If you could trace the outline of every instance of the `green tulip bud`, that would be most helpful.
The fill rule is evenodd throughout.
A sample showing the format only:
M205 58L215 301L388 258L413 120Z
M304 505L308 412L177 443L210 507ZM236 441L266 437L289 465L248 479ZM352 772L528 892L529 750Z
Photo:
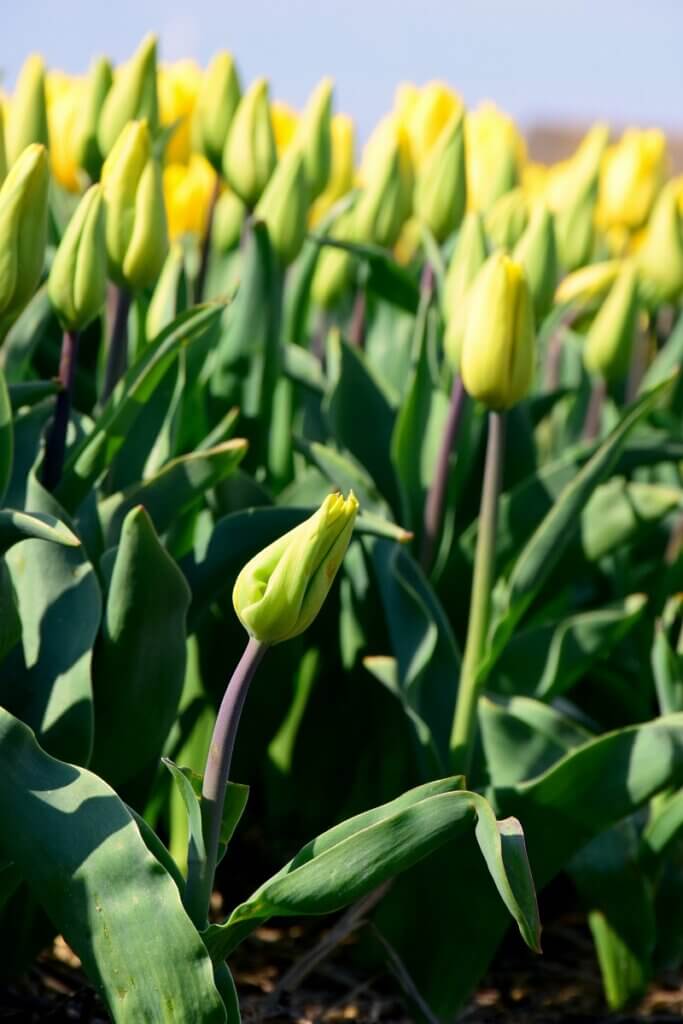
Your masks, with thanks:
M590 306L602 300L611 287L621 268L621 260L614 259L597 263L578 269L564 278L556 288L555 301L558 305L575 304L579 307Z
M49 173L47 150L41 144L31 144L14 162L0 189L0 340L35 292L43 269L47 232L47 212Z
M411 210L413 185L413 175L408 136L402 128L394 129L388 124L386 130L379 135L375 144L369 175L354 211L354 237L359 241L372 243L389 248L394 245Z
M522 188L518 187L503 195L492 205L486 216L485 223L487 235L491 243L491 248L501 248L512 250L523 234L527 225L528 213L526 197Z
M309 193L304 161L304 155L295 143L285 152L255 209L255 217L266 223L271 244L282 264L286 266L297 257L306 235L309 204Z
M149 130L145 121L133 121L126 126L103 165L102 176L103 193L106 207L106 229L107 251L111 276L119 284L136 289L147 288L155 282L165 259L168 247L167 226L162 187L161 169L157 160L152 157Z
M112 84L113 76L111 64L106 58L101 57L92 64L85 82L76 137L74 144L74 152L79 165L84 168L92 180L99 180L102 164L102 156L97 139L99 122L104 103Z
M247 212L245 205L239 197L228 188L220 194L215 207L212 231L212 244L219 252L229 252L238 246Z
M544 204L539 204L533 212L526 230L514 249L514 259L522 265L525 271L533 301L536 323L542 321L551 308L557 282L558 270L554 226L552 216Z
M5 125L4 108L2 102L0 102L0 186L7 175L8 165L5 141Z
M226 50L216 54L203 75L197 98L194 115L194 128L196 145L212 165L217 172L221 173L223 152L233 117L240 101L241 89L237 71L233 58Z
M157 87L157 38L150 33L142 42L133 57L123 66L116 71L113 83L106 96L101 112L98 131L99 151L106 157L112 150L128 121L146 119L153 134L157 132L159 121Z
M641 279L642 294L648 303L653 306L677 299L683 290L683 226L678 206L675 183L670 183L660 193L650 218L643 243L637 253L637 264Z
M147 339L153 339L187 306L188 287L183 246L177 241L171 247L162 269L148 308L145 325Z
M72 331L83 330L103 309L106 299L107 265L105 230L105 215L101 185L93 185L84 195L68 224L54 258L48 280L48 295L64 328Z
M460 224L465 208L466 196L464 136L464 115L460 110L452 116L441 132L436 142L419 166L415 184L414 209L417 218L425 224L439 242L445 240Z
M358 508L356 497L351 492L346 500L339 494L329 495L313 515L260 552L246 564L237 577L233 592L233 605L240 620L251 636L263 644L274 644L298 636L312 623L322 606L343 559L351 537Z
M276 165L277 157L269 103L268 81L262 78L255 81L243 96L234 115L223 153L223 169L228 183L249 208L253 208L260 197Z
M444 343L445 353L454 372L459 369L462 344L467 318L467 302L470 289L480 270L487 258L487 243L481 215L475 211L467 214L462 224L445 279L443 313L446 324Z
M10 167L31 143L48 144L48 132L45 85L45 67L41 57L34 54L25 61L20 73L9 107L6 130L6 144L8 160Z
M533 384L535 353L535 332L531 297L523 268L499 250L489 258L477 276L468 303L467 320L462 348L461 371L464 387L471 396L495 411L509 409L527 396Z
M557 251L560 264L565 271L573 271L590 260L595 238L594 222L598 194L600 167L608 138L608 127L598 123L587 135L572 158L556 175L549 188L548 201L554 216Z
M630 261L625 261L608 295L592 323L586 336L583 352L584 365L589 372L600 375L607 380L614 381L624 378L630 368L631 354L638 313L638 290L636 269Z
M312 94L303 113L296 132L295 143L301 147L304 157L305 170L311 201L323 192L330 176L331 156L332 80L326 77L318 85Z

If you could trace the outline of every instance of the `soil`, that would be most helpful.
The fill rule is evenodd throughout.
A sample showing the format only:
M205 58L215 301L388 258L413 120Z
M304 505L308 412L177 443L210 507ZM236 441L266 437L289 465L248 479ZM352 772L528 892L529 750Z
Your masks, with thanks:
M605 1011L600 980L587 927L581 916L568 913L555 920L544 931L544 957L533 956L513 934L503 945L485 981L459 1019L470 1024L576 1024L683 1021L683 972L658 979L639 1004L626 1012L610 1014ZM241 1000L244 1024L330 1024L352 1020L364 1024L412 1024L415 1018L401 1000L401 986L410 984L388 950L388 967L385 973L366 975L351 960L354 937L350 936L288 992L283 986L283 978L325 935L318 925L305 922L285 927L263 927L245 942L231 963ZM0 1020L20 1024L76 1022L83 1024L105 1024L110 1017L80 969L79 961L61 937L38 960L22 980L0 989Z

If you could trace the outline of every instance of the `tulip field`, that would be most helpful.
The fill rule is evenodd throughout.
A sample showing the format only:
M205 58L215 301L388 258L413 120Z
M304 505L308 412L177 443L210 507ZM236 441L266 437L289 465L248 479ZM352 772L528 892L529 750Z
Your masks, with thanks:
M544 936L569 919L599 983L595 1013L637 1008L663 977L683 983L683 193L661 131L594 124L560 164L534 163L518 125L491 102L468 108L448 84L398 85L393 106L362 145L325 78L298 112L272 96L267 77L248 82L227 50L201 69L191 61L161 64L152 35L119 67L100 57L82 77L63 74L32 54L0 104L0 1018L196 1024L341 1019L443 1022L469 1019L484 980L505 955L522 958L531 991L544 971ZM342 951L345 992L378 987L394 1013L373 1016L332 995L318 1017L294 1010L297 986ZM67 951L90 1002L63 1018L21 1001L56 948ZM244 966L285 933L289 966L256 1014Z

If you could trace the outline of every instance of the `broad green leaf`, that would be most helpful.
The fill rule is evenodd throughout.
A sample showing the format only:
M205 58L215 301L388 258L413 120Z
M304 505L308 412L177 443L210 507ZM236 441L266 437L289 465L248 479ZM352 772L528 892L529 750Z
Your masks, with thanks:
M237 907L223 925L209 927L203 935L213 960L223 959L260 922L272 916L313 915L333 912L363 896L387 879L417 862L449 839L473 828L485 864L509 913L513 916L527 944L538 950L540 930L533 884L528 870L522 830L515 818L498 822L485 798L461 789L462 779L454 778L420 786L389 803L344 822L313 840L290 862L262 886L246 902Z
M683 489L641 482L628 482L621 477L617 477L595 490L581 515L581 542L585 556L591 561L597 561L621 545L634 542L649 527L683 504Z
M176 318L142 353L138 359L126 373L103 408L92 432L85 437L70 455L56 495L70 510L77 507L101 474L110 464L124 442L129 431L182 346L191 342L206 332L221 315L222 307L214 305L196 307Z
M31 890L82 961L87 974L97 986L117 1024L139 1024L142 1020L183 1024L221 1024L226 1018L206 950L184 910L175 883L148 850L133 819L114 791L93 773L53 759L38 746L29 728L0 707L0 816L13 824L0 835L0 851L18 865Z
M175 717L182 690L185 668L185 620L190 601L190 592L182 574L162 545L144 508L138 506L130 511L124 521L107 594L101 634L95 652L93 667L96 737L92 768L117 787L130 782L158 759Z
M66 539L66 543L55 543L51 540L31 539L13 548L6 556L14 587L21 624L24 667L3 689L2 702L34 729L42 744L48 751L76 763L87 764L91 755L93 736L93 718L91 672L92 649L99 628L101 608L100 588L93 568L81 547L74 545L63 527L53 527L49 519L43 529ZM28 484L26 505L34 514L64 520L65 513L53 496L46 491L31 472Z
M0 506L1 506L11 478L13 455L13 433L12 410L10 397L4 374L0 371Z
M116 543L123 520L132 508L139 505L145 506L158 533L164 533L172 523L200 502L205 492L232 474L242 460L247 450L247 442L242 439L232 439L212 448L191 453L172 460L153 476L107 498L101 502L99 508L102 527L108 544Z
M289 379L316 394L324 394L327 384L325 374L320 362L312 352L296 344L288 344L283 347L282 353L283 365L283 371Z
M3 508L0 512L0 555L4 554L15 544L31 538L55 543L72 547L80 547L80 540L66 525L54 516L43 513L32 514Z
M50 380L44 381L36 380L8 385L8 389L11 408L15 412L23 408L30 407L47 398L53 397L59 392L59 384L57 380Z
M683 315L679 315L677 322L666 343L659 351L648 367L640 385L640 393L645 393L669 377L683 362Z
M666 852L671 843L680 836L683 825L683 789L654 804L651 810L650 818L643 832L642 843L645 855L650 858L661 858Z
M643 594L633 594L620 601L599 609L576 613L558 622L541 623L519 631L514 634L497 662L492 683L496 689L509 694L528 694L547 701L565 692L578 682L598 659L606 659L614 647L634 626L642 617L647 601Z
M350 489L354 490L362 509L384 515L390 514L387 506L366 470L347 454L342 454L319 442L308 443L300 441L299 446L308 460L317 467L330 484L343 493L347 493Z
M662 618L656 621L654 630L651 657L651 663L661 714L683 711L683 654L680 649L674 650L667 635L667 627L677 621L683 601L680 595L674 595L666 604Z
M13 460L11 480L4 496L4 504L16 509L25 508L27 483L32 469L38 459L46 426L54 412L54 398L50 397L30 407L15 414L13 425Z
M376 245L350 242L315 234L310 237L319 244L326 245L346 250L365 262L368 270L366 284L369 290L388 302L410 313L416 313L419 302L419 289L413 277L397 263L390 252Z
M47 282L36 293L11 328L2 345L0 360L8 382L13 383L21 381L26 377L28 368L35 351L51 328L59 333L54 311L47 293Z

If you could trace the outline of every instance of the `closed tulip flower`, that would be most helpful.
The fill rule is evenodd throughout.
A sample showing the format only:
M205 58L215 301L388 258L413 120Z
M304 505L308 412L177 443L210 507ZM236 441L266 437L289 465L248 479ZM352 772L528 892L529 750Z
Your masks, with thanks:
M459 233L457 243L449 264L445 281L443 313L446 324L444 340L445 353L454 372L459 369L462 345L467 317L467 303L471 287L487 258L487 244L482 217L475 210L466 215Z
M514 252L514 259L524 267L533 301L536 322L540 323L552 306L558 275L556 247L553 219L544 203L537 203L531 215L528 226L516 246Z
M492 104L486 103L466 116L465 130L468 200L470 208L486 211L503 195L519 183L525 156L524 143L513 121Z
M166 128L176 125L165 146L164 158L167 163L187 163L190 158L192 149L192 129L193 117L201 83L202 74L198 65L193 60L182 60L169 65L162 65L159 69L157 80L160 125Z
M550 175L545 199L554 215L556 238L559 262L565 271L573 271L590 260L594 245L595 231L595 218L600 168L608 136L607 125L597 123L586 136L571 159L553 169Z
M85 170L92 180L99 179L103 160L98 141L98 126L103 106L113 80L113 72L110 62L102 56L94 61L83 83L75 128L74 151L78 165Z
M464 133L464 124L462 112L455 112L442 130L433 146L417 167L414 197L414 208L416 217L427 226L438 241L443 241L460 225L465 208L466 198Z
M221 172L223 151L232 121L241 97L241 89L237 69L232 55L226 51L222 51L214 57L202 77L196 102L194 120L195 141L198 147L217 172Z
M560 282L555 294L555 302L560 305L575 303L580 306L585 306L603 299L609 291L617 276L621 267L621 260L614 259L593 264L579 269L568 275Z
M296 135L300 119L299 113L290 105L280 100L275 100L271 105L271 120L277 156L281 157L292 143Z
M407 132L410 140L412 162L419 169L428 158L448 127L464 113L463 100L445 84L438 82L431 82L420 89L405 90L405 87L397 92L395 110L400 122Z
M105 230L105 216L101 185L93 185L84 195L70 220L53 260L48 281L48 296L65 330L82 331L103 309L106 297L107 265Z
M351 492L346 500L339 494L329 495L313 515L260 552L246 564L237 577L233 592L233 605L240 620L250 635L263 644L275 644L299 635L312 623L324 603L347 549L352 534L358 508L356 497Z
M531 297L523 268L504 253L496 252L489 258L475 280L468 303L467 320L462 348L461 373L464 386L470 395L494 411L507 410L525 398L532 388L535 364L535 331Z
M353 188L355 168L355 134L353 121L347 114L337 114L332 117L331 128L331 160L330 173L326 188L313 203L310 214L311 223L317 224L339 198L344 196Z
M647 226L644 238L635 256L641 280L643 294L650 305L655 306L662 303L677 300L683 293L683 223L677 195L677 185L675 181L665 186L658 199Z
M45 67L41 57L34 54L27 58L20 72L16 87L9 106L6 128L6 142L8 162L10 166L31 143L38 143L48 146L48 129L45 81Z
M134 289L147 288L155 282L166 256L168 245L167 227L163 196L161 169L157 160L152 156L149 130L146 121L133 121L126 126L104 164L102 172L102 183L106 209L106 233L108 257L111 276L119 284Z
M311 295L315 304L325 309L333 308L337 304L349 285L352 275L354 260L349 251L338 247L323 246L319 254L311 287ZM342 241L351 241L355 236L353 210L349 210L338 217L328 233L333 238Z
M187 276L185 270L185 257L182 244L175 243L170 246L168 255L162 269L148 308L145 325L147 338L153 339L186 307L188 292Z
M289 148L280 161L254 211L255 217L263 221L267 226L271 244L281 263L286 266L294 260L300 251L306 234L309 203L309 188L304 154L297 144Z
M79 158L80 154L77 143L79 123L82 116L81 108L83 84L82 80L57 72L50 72L46 81L47 109L50 144L49 153L52 172L56 181L69 192L78 193L83 189L84 177Z
M275 167L277 158L269 105L268 82L262 78L254 82L243 96L233 118L223 154L223 170L230 186L249 208L253 208L260 197Z
M4 106L0 98L0 186L5 178L7 173L8 167L5 139L5 123Z
M98 140L101 153L106 157L110 152L129 121L146 119L152 134L156 133L159 123L157 84L157 41L155 35L148 35L130 60L116 71L113 83L106 97L101 113L98 131Z
M311 198L315 198L323 192L329 179L331 167L331 136L332 98L333 84L331 79L325 77L313 92L298 123L294 140L303 153L306 177Z
M245 205L239 197L227 187L218 198L215 209L212 236L212 244L221 252L229 252L239 244L247 211Z
M491 206L485 218L486 231L493 248L512 249L520 239L526 227L528 218L528 210L526 197L522 187L517 187L503 195Z
M666 174L667 156L666 138L662 132L657 130L641 131L628 129L618 143L606 151L600 180L599 219L603 227L622 226L634 231L646 221Z
M607 297L597 314L586 335L583 352L583 360L587 370L610 381L623 380L629 369L638 312L638 290L636 269L631 261L625 261Z
M167 165L163 170L163 188L169 235L171 240L175 240L187 234L200 238L205 234L211 200L216 182L216 173L206 159L198 154L193 154L187 164L181 163Z
M388 117L379 125L368 144L361 170L361 179L364 187L354 211L354 227L357 240L368 242L389 248L396 242L402 227L411 212L413 183L413 172L410 155L410 146L407 134L394 117Z
M0 189L0 339L32 296L39 282L43 267L47 232L47 209L49 170L47 151L43 145L31 144L14 162Z

